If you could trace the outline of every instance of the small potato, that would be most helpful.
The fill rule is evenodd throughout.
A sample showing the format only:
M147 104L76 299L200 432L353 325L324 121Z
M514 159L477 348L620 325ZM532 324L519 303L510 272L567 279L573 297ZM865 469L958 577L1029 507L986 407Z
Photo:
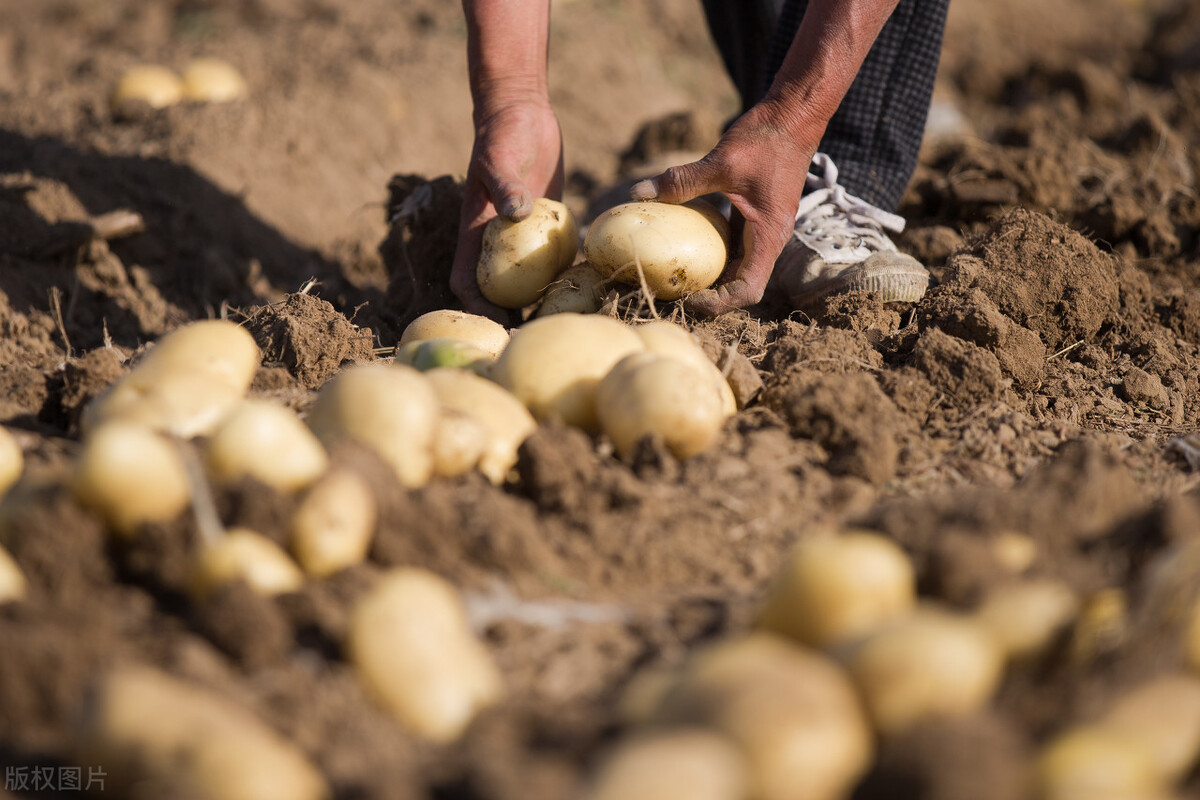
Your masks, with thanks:
M976 619L988 630L1010 659L1019 659L1037 655L1052 643L1055 637L1072 623L1079 611L1080 599L1064 582L1053 580L1042 580L1000 587L989 594L975 614Z
M844 656L845 663L861 692L877 729L886 735L899 732L919 721L932 718L965 715L978 710L989 702L1003 674L1004 659L1002 650L976 621L929 607L923 607L852 645Z
M536 316L542 317L560 313L572 313L591 314L599 311L603 297L604 276L585 262L569 268L557 276L547 289L542 303L539 307Z
M639 263L648 286L657 299L673 300L712 285L722 275L728 256L729 225L710 206L704 211L699 210L704 200L681 205L653 202L628 203L608 210L594 221L589 228L583 247L584 257L600 274L636 286L639 282L637 267Z
M116 111L133 103L142 103L154 109L161 109L178 103L183 98L184 90L183 81L171 70L161 66L148 64L135 66L125 71L117 82L110 98L110 104Z
M471 343L450 339L441 338L408 342L395 352L395 363L410 366L422 372L442 367L463 368L473 369L476 364L489 364L494 361L495 357Z
M757 623L759 627L786 635L806 645L822 648L865 635L909 613L916 603L915 572L906 553L892 540L868 531L847 531L839 535L816 537L802 541L791 551L770 589Z
M24 460L21 448L11 433L5 427L0 427L0 498L17 482L20 477L23 469Z
M304 584L303 573L281 548L271 540L253 531L242 528L232 528L216 542L203 545L196 558L191 577L191 591L196 598L203 600L219 587L241 579L259 594L270 596L298 591Z
M397 569L388 574L353 609L346 651L364 685L397 720L417 735L435 742L451 742L459 737L478 711L498 701L503 691L501 678L486 649L471 632L464 607L456 589L443 579L422 569Z
M477 268L477 278L480 289L485 298L503 308L519 309L536 302L557 275L572 264L578 249L579 240L578 227L569 209L562 203L544 198L535 199L532 214L521 222L513 222L502 217L495 217L485 226L480 259Z
M658 435L676 458L686 459L706 450L716 441L725 418L721 395L712 380L693 365L676 358L650 353L634 353L621 360L598 385L596 392L596 412L602 429L622 455L629 453L640 439L648 435Z
M1036 764L1034 772L1035 793L1038 800L1154 800L1165 795L1165 782L1156 768L1154 757L1146 745L1133 736L1107 726L1087 726L1074 729L1057 738L1044 749Z
M22 599L26 596L27 586L24 576L19 566L9 553L4 548L0 546L0 605Z
M595 394L598 384L621 359L630 354L643 351L644 345L630 327L614 320L594 315L563 313L533 320L514 332L510 343L493 367L492 378L516 397L539 419L556 418L591 432L598 431Z
M323 578L364 561L369 550L377 519L377 504L374 496L361 477L347 470L337 470L329 473L313 486L294 513L291 523L291 551L308 576Z
M448 339L470 343L496 358L508 344L510 336L508 330L490 318L455 310L445 309L429 312L418 317L405 328L398 343L398 348L413 342L434 339Z
M308 422L319 438L328 446L341 439L348 439L373 451L389 464L402 484L411 487L424 486L433 474L433 447L438 419L438 402L432 387L422 374L409 367L397 365L371 364L347 368L322 388L309 414Z
M122 797L153 790L153 796L215 800L325 800L330 792L323 778L295 745L289 742L231 698L142 666L121 666L101 679L87 718L79 758L82 763L101 763L112 777L110 788Z
M490 381L468 372L452 369L435 369L425 374L435 392L443 412L455 412L466 415L480 422L487 431L484 449L478 463L479 470L495 484L503 483L509 472L517 462L519 447L538 425L525 406L510 393Z
M490 432L486 425L470 414L443 407L440 413L437 431L433 446L435 476L449 478L465 474L476 467L490 444Z
M1121 697L1101 720L1102 725L1113 728L1138 740L1152 755L1157 772L1172 784L1190 772L1200 756L1200 677L1177 672L1150 680Z
M199 58L191 61L185 66L182 76L184 98L192 102L223 103L242 99L247 95L248 89L244 78L234 66L225 61L214 58Z
M283 492L297 491L312 483L324 472L328 464L328 457L319 440L291 409L267 401L247 400L237 407L219 425L206 444L207 470L217 481L232 482L248 476Z
M748 794L748 769L745 758L734 744L724 736L701 728L682 728L640 736L620 744L604 763L584 797L588 800L663 800L667 798L686 798L690 800L743 800Z
M716 645L698 655L682 674L680 683L664 697L656 722L669 725L701 725L725 734L740 746L750 765L751 796L760 800L839 800L847 795L871 763L873 747L871 731L854 687L839 667L829 659L771 634L758 633Z
M127 422L110 422L93 431L85 438L73 470L72 489L77 500L103 517L111 529L119 535L132 536L143 523L170 521L187 508L191 498L190 486L184 462L176 445L143 426Z
M671 322L656 320L635 326L634 330L645 346L647 352L672 356L691 363L708 376L717 388L722 398L722 406L726 416L733 416L737 411L737 403L732 390L724 375L701 348L693 336L684 328Z

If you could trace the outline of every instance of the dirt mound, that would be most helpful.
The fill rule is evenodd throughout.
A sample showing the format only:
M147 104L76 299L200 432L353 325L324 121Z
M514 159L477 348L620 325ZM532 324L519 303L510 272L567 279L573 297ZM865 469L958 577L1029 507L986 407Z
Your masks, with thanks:
M327 301L304 292L287 295L281 303L258 307L247 312L245 325L259 346L265 362L282 364L297 379L303 388L311 390L322 385L345 364L373 360L374 337L372 331L357 327Z

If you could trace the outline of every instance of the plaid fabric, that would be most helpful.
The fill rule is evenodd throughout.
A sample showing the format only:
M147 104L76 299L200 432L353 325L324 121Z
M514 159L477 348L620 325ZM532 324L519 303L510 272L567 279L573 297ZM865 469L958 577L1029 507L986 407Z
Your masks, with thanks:
M839 181L847 191L885 210L894 211L915 169L941 51L942 34L949 0L901 0L881 32L836 114L831 120L819 149L831 157L839 169ZM781 0L704 0L713 34L728 66L732 55L743 71L765 39L732 41L738 37L761 36L761 21ZM765 79L752 89L731 71L747 107L760 99L779 68L795 36L807 6L807 0L783 0L765 59ZM739 17L740 23L727 22Z

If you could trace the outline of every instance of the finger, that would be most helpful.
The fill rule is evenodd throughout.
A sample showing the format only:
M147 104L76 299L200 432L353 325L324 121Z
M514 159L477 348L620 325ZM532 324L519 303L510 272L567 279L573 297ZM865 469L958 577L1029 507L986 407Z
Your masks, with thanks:
M636 200L656 200L669 203L682 203L711 192L723 191L721 172L710 160L706 158L689 164L672 167L653 178L641 181L631 188L631 196Z
M495 175L488 171L484 177L484 183L496 213L514 222L525 219L533 212L534 200L533 194L523 181L517 178L503 178Z
M791 231L784 231L782 235L774 229L779 226L764 223L757 225L747 224L744 237L745 253L730 269L735 277L718 287L693 294L686 301L688 307L700 313L712 316L732 310L756 304L761 301L774 268L774 265Z

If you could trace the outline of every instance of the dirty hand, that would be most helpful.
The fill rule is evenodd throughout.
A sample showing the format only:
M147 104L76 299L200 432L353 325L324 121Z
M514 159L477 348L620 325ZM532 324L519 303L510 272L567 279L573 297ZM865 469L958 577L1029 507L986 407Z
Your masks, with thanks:
M476 275L484 227L498 213L513 221L525 219L533 211L533 201L541 196L560 200L563 182L562 136L557 119L549 104L540 100L510 102L488 111L477 112L475 141L468 170L457 245L450 278L451 290L468 311L504 320L509 313L487 301L480 292Z
M714 149L700 161L671 168L657 177L636 184L631 191L635 199L681 203L708 193L723 192L744 220L741 253L732 260L717 287L692 294L685 300L691 310L710 316L757 303L762 298L776 260L792 234L797 206L805 183L807 172L823 131L823 125L789 122L781 104L766 100L751 109L730 127Z

